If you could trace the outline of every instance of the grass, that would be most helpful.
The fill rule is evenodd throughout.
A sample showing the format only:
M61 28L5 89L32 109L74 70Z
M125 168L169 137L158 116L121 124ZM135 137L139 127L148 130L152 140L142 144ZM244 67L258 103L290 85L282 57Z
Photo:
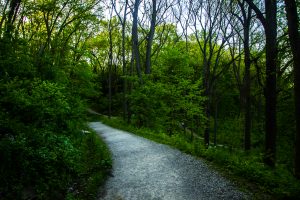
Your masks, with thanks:
M111 153L109 149L103 140L90 128L86 127L86 130L82 131L85 135L81 141L79 141L81 160L78 164L78 168L79 176L77 181L72 188L72 191L70 191L66 199L69 200L81 200L97 199L103 190L103 186L107 178L110 173L112 166L112 162Z
M111 153L106 145L102 139L93 131L90 129L88 135L83 142L82 148L83 156L82 165L81 184L82 190L80 195L80 199L94 199L98 196L99 188L101 188L105 182L111 169L112 165Z
M293 177L292 173L287 170L284 165L280 165L273 169L269 168L263 164L261 155L253 152L247 153L234 149L229 149L222 147L211 147L207 149L203 146L201 140L191 142L185 137L183 135L177 134L171 136L162 132L155 132L146 128L139 128L129 125L120 118L114 117L110 119L104 116L93 116L95 122L99 120L106 124L116 128L124 130L157 142L171 146L191 155L204 158L208 161L210 165L219 171L223 175L235 182L242 190L251 191L253 199L299 199L300 195L300 182Z

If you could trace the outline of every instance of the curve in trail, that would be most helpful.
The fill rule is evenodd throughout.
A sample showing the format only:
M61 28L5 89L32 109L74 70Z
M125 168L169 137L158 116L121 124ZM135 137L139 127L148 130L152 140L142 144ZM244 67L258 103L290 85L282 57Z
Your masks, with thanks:
M93 122L88 125L93 129L106 141L113 155L113 176L108 179L105 186L105 195L100 199L111 200L161 200L195 200L224 199L228 200L241 199L248 199L246 195L241 192L228 181L222 177L216 172L208 167L202 160L190 156L168 146L156 143L130 133L112 128L99 122Z

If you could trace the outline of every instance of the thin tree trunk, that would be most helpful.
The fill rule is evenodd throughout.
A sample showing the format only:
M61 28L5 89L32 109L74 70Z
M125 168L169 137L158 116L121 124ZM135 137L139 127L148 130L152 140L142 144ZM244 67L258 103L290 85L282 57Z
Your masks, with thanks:
M132 33L132 43L133 55L135 62L135 64L140 83L142 83L141 65L140 58L139 46L138 35L138 12L140 1L141 0L135 0L134 7L133 16Z
M109 91L109 108L108 113L110 119L111 117L112 113L111 109L112 111L111 107L112 109L112 77L111 73L112 73L111 67L113 66L109 65L109 81L108 79L109 85L108 83Z
M127 80L126 75L127 75L126 56L126 49L125 45L126 39L126 28L127 16L128 0L125 0L125 6L123 14L123 19L118 11L117 12L116 1L112 0L112 4L118 17L122 27L122 48L121 52L122 56L122 71L123 75L122 84L123 89L122 93L123 113L123 120L125 121L127 116L128 110L128 104L126 95L127 93Z
M209 93L209 89L205 89L205 96L207 99L205 102L205 114L206 120L204 132L204 142L206 147L208 147L210 143L210 114L211 116L210 109L210 105L211 101L210 100L211 98ZM208 87L210 86L206 84L206 87Z
M3 9L2 17L0 21L0 38L2 38L2 28L3 24L6 19L6 10L8 6L9 2L8 0L7 0Z
M21 0L11 0L10 4L10 8L8 14L6 26L6 33L9 37L10 36L13 30L13 25L17 14L21 3Z
M156 23L157 10L156 9L156 0L152 0L152 15L151 22L150 31L147 38L146 56L145 69L145 74L150 74L151 72L151 59L152 45L155 31Z
M125 6L123 19L122 26L122 59L123 67L122 65L123 73L123 119L126 120L126 116L128 111L128 105L126 96L127 90L127 80L125 76L127 75L126 62L126 51L125 47L126 27L126 22L127 10L128 0L125 1Z
M300 179L300 34L298 30L299 30L299 19L297 13L297 8L296 1L294 0L285 0L285 7L287 16L288 24L288 30L290 43L293 55L294 65L294 87L295 115L296 123L295 146L294 169L295 176L299 179Z
M249 35L250 30L251 14L251 9L249 6L248 11L248 15L245 20L244 23L244 45L245 57L244 61L245 67L245 111L244 132L244 147L245 151L246 151L250 150L251 146L251 111L250 90L251 84L250 73L250 69L251 65L250 54L249 40L250 34Z
M207 117L204 133L204 138L205 146L208 147L210 142L210 107L208 103L205 108L206 119Z
M210 66L204 57L204 93L206 98L207 98L205 102L204 103L206 122L204 132L204 142L207 148L209 146L210 142L210 105L211 101L210 88L209 75L210 77Z
M131 106L130 101L128 101L127 104L127 123L130 124L131 122L131 115L132 117ZM133 73L134 63L133 48L132 50L132 55L130 65L129 76L132 77ZM132 91L133 85L132 87L132 82L130 79L128 82L128 93L130 96Z
M215 105L215 109L214 124L214 146L218 145L217 144L217 133L218 119L217 120L218 114L218 101L216 101Z
M108 112L109 118L111 118L112 112L112 80L112 70L113 56L113 52L112 35L112 9L111 11L109 23L109 28L108 26L109 32L109 65L108 63L109 71L108 83L109 95L109 108Z

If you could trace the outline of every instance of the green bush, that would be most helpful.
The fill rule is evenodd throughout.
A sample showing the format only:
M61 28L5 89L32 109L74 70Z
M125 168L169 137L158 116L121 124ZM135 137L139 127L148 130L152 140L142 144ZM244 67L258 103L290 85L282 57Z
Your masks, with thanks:
M83 121L84 117L85 106L81 99L75 95L72 95L66 88L59 84L48 81L43 81L36 79L32 81L15 78L14 80L1 84L0 85L3 96L0 100L0 127L1 131L0 140L0 179L3 180L0 184L0 199L26 199L30 198L43 199L60 199L71 198L92 199L96 195L98 187L103 181L111 164L109 153L104 144L95 133L84 134L81 130L86 129L86 126Z
M206 149L201 139L197 139L192 142L182 134L169 135L165 133L151 131L150 129L143 128L135 128L134 126L126 124L126 123L118 118L113 118L109 119L105 117L101 117L101 121L114 127L129 131L155 141L172 146L186 153L205 158L206 160L210 161L221 170L226 172L230 171L231 176L233 175L235 179L242 182L244 187L248 185L251 189L255 188L254 192L258 199L261 199L268 196L268 198L285 199L297 199L300 195L300 182L296 180L291 172L287 170L286 166L282 165L277 166L275 169L271 169L263 164L263 155L258 153L254 150L250 152L246 153L236 148L230 148L226 146L218 147L210 147ZM246 179L248 183L250 184L245 184Z

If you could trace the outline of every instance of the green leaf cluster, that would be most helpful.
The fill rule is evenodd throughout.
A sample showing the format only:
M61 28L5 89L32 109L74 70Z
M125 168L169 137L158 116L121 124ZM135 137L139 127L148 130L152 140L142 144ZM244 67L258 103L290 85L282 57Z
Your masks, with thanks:
M111 165L109 154L104 144L100 142L98 137L93 133L85 134L79 130L85 127L83 120L85 108L82 101L71 96L63 85L47 81L43 81L36 79L32 81L24 80L20 80L16 79L1 85L1 89L3 96L0 101L1 110L0 115L1 134L0 147L1 166L0 169L1 182L0 186L2 194L5 199L24 199L28 198L47 199L62 199L71 194L84 199L90 198L96 194L98 185L103 181L107 170Z

